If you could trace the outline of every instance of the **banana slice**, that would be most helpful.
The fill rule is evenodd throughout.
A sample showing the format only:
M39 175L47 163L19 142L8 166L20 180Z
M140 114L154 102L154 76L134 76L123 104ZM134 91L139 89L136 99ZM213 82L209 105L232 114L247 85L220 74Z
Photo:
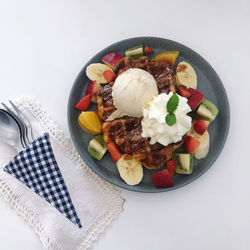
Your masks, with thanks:
M187 88L191 88L189 87L196 89L197 87L197 77L196 73L193 68L189 63L183 61L178 64L176 71L177 82L179 85L183 85L187 87Z
M210 141L210 137L208 131L204 131L206 132L202 135L201 135L194 131L193 127L187 134L190 136L191 136L198 140L200 143L199 147L196 150L194 154L194 156L196 159L200 159L206 157L209 151Z
M89 79L93 81L95 81L95 80L99 83L104 83L102 84L109 82L104 78L103 73L104 71L109 70L113 71L110 67L104 64L100 63L92 63L94 64L90 64L86 69L86 74Z
M112 112L106 120L107 121L111 121L117 118L120 118L126 115L125 113L119 110L114 110L116 111Z
M116 163L119 173L122 179L129 185L135 185L140 183L142 179L143 175L143 172L142 165L131 156L126 154L122 156Z

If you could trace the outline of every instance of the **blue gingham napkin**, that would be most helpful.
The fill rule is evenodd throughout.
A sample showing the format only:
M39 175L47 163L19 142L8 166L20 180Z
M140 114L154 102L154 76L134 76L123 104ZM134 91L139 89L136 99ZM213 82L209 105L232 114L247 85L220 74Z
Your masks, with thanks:
M82 226L80 220L77 215L69 193L61 173L55 158L51 145L48 132L37 139L30 145L16 156L14 158L3 170L14 176L39 195L43 198L63 214L71 221L76 224L81 228Z

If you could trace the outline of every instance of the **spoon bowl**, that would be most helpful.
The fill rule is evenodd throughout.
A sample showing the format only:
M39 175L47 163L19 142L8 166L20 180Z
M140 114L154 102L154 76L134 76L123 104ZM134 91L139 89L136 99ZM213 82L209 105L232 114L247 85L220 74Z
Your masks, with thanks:
M20 128L17 121L6 111L2 109L0 109L0 139L4 142L12 146L16 146L21 143L24 148L22 141L21 142L21 137Z

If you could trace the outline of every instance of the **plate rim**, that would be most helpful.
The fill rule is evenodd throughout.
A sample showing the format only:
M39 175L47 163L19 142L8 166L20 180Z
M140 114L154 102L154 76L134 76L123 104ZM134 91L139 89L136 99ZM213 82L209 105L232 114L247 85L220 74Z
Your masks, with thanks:
M70 93L68 98L67 111L67 121L71 139L76 150L88 167L96 174L113 185L126 190L135 192L146 193L158 193L171 191L176 190L193 182L200 177L212 167L215 161L216 161L223 150L228 137L230 126L231 115L229 102L226 90L219 76L207 60L191 48L173 40L168 39L160 37L150 36L139 36L137 37L133 37L121 40L111 44L98 52L84 64L82 68L75 79L73 84L70 90ZM131 189L129 185L123 186L118 183L114 183L108 178L101 174L102 173L97 172L95 168L91 166L91 164L85 156L81 151L76 142L73 135L73 131L71 126L70 115L71 110L70 101L73 95L73 91L77 83L86 67L92 60L92 58L102 53L109 48L134 39L158 39L162 40L166 42L174 43L188 50L194 54L200 59L204 61L212 72L215 74L219 81L225 98L226 112L227 121L226 123L225 136L224 136L219 149L215 154L213 158L209 163L207 168L203 170L196 176L177 186L174 186L170 188L156 189L158 188L147 190L141 190Z

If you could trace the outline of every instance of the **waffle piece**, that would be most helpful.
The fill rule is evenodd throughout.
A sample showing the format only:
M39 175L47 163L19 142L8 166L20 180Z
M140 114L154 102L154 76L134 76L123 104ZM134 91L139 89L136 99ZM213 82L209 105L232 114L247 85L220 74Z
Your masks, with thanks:
M168 93L171 91L175 93L176 91L176 80L175 75L171 67L171 64L167 61L162 60L158 62L150 60L148 57L144 56L137 60L131 60L131 59L127 57L124 59L123 64L119 70L119 74L130 68L139 68L144 70L152 74L155 79L157 83L159 93Z
M112 87L114 83L115 82L110 82L112 83L107 84L100 88L97 92L97 113L101 119L106 120L112 112L113 113L116 109L116 108L113 104L112 91Z
M155 62L150 60L148 57L143 57L138 60L132 60L129 58L125 58L121 67L119 71L119 74L130 68L139 68L145 70L154 76L156 80L159 92L160 93L168 93L171 91L175 93L176 91L176 82L174 73L170 66L170 64L166 61ZM112 87L114 83L115 82L105 85L98 90L97 95L97 112L101 119L106 120L112 112L116 110L115 106L113 104L112 91Z
M155 170L161 168L166 162L172 158L172 156L173 152L183 144L185 136L184 136L180 142L174 143L171 144L167 146L163 146L159 144L161 146L157 149L153 150L154 145L151 146L151 151L145 153L135 152L133 154L134 158L138 161L142 163L145 167L151 170Z
M133 154L134 158L143 164L146 168L151 169L158 169L162 167L166 161L170 159L174 150L182 144L180 143L176 144L172 144L168 146L162 146L161 144L157 143L153 145L150 145L149 140L141 136L142 129L141 124L141 118L137 118L125 117L126 118L117 119L112 121L108 121L103 123L103 137L106 142L114 141L121 149L125 153L129 154Z
M141 123L141 118L137 118L127 117L126 118L116 119L112 121L107 121L103 123L103 128L102 126L103 133L103 137L106 142L115 141L117 145L121 148L124 153L142 152L146 152L150 149L146 149L150 147L148 140L142 138L141 134L142 130Z

